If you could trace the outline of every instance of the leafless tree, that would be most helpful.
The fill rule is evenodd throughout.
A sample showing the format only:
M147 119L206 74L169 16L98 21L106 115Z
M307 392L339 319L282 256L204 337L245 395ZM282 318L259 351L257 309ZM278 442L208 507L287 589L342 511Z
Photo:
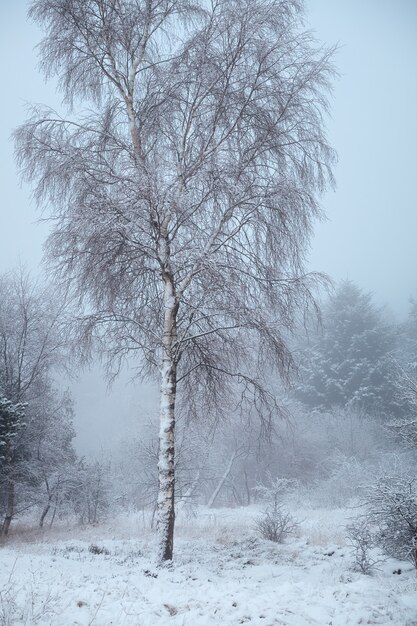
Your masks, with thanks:
M26 403L33 399L33 391L42 387L42 383L52 366L62 359L62 341L58 328L61 308L53 302L47 289L40 287L22 268L14 272L0 276L0 392L9 400L15 404ZM7 535L14 514L15 496L15 478L18 462L16 454L20 439L25 436L25 429L18 435L8 449L8 462L5 466L1 481L7 506L1 533ZM30 408L26 412L25 422L30 421Z
M75 487L80 481L75 478L77 465L73 442L75 433L72 422L73 416L73 402L68 392L61 393L49 384L44 382L42 389L36 388L36 399L32 396L29 415L30 419L25 434L23 443L30 459L31 472L30 481L35 487L34 501L41 506L40 527L42 527L49 512L54 516L60 505L67 501Z
M61 361L64 342L60 335L58 327L62 310L53 299L48 289L36 282L22 267L12 272L0 276L0 389L13 402L24 402L31 387L42 378L51 367Z
M32 182L38 202L49 206L54 223L48 243L48 257L58 275L84 308L79 321L86 347L96 341L108 359L111 374L116 373L124 356L137 352L143 358L136 374L161 376L158 521L161 561L172 559L174 520L174 441L176 393L190 416L219 416L234 396L256 408L266 422L275 402L263 382L265 368L287 376L293 362L282 333L292 328L296 310L310 302L314 277L305 275L304 257L314 219L319 215L318 196L332 181L333 152L326 139L323 122L332 73L331 49L320 48L310 33L303 32L302 1L292 0L33 0L29 15L46 30L40 47L41 65L47 77L57 75L69 113L61 115L45 107L35 107L29 120L16 131L17 159L25 179Z
M81 524L89 524L96 525L105 518L109 511L112 503L110 483L111 469L111 464L102 450L100 457L91 463L86 463L82 461L78 472L79 474L80 483L74 491L73 498L75 502L75 508Z

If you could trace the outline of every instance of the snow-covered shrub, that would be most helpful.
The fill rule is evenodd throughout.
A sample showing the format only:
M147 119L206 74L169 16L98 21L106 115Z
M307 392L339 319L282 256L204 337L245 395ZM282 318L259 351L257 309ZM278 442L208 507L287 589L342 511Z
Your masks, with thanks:
M396 558L409 560L417 569L417 477L404 473L399 473L392 475L386 475L380 478L375 485L371 485L365 500L368 521L376 526L378 542L387 554Z
M13 594L11 585L6 586L0 592L0 626L13 626L14 622L15 624L18 611L16 600L16 593Z
M298 523L289 512L284 510L277 505L273 505L270 507L265 509L261 515L255 520L255 530L265 539L278 543L282 543L288 536L296 533L299 525Z
M382 559L375 559L371 553L372 549L376 547L377 541L375 534L370 527L369 522L365 519L360 519L346 527L348 543L352 546L353 550L354 564L354 568L362 573L367 575L371 574L377 564Z
M298 527L298 524L291 514L283 508L283 499L293 491L298 485L297 481L285 478L273 477L268 474L268 482L264 485L259 485L254 489L259 498L267 504L261 515L255 521L255 529L265 539L279 543L283 542L287 536L295 533Z
M35 592L33 586L24 586L20 589L20 583L11 575L9 581L0 590L0 626L15 626L19 624L25 625L48 624L52 622L53 616L57 617L57 611L58 597L53 595L51 590L46 590L42 596Z
M406 408L404 414L399 417L393 419L387 423L387 428L401 445L408 449L417 451L417 363L411 363L405 368L397 365L396 380L396 394L399 402L402 402Z

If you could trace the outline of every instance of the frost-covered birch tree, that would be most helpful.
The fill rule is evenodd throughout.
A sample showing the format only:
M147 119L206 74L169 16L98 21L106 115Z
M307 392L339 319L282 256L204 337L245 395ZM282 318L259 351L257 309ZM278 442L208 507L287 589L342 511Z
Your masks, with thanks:
M60 278L80 301L80 329L87 347L94 341L108 358L111 373L115 373L126 355L140 354L139 376L160 376L159 496L158 519L161 561L172 559L173 549L175 472L175 410L184 405L189 417L219 415L233 396L244 410L247 403L267 420L274 399L263 382L265 369L286 376L293 363L283 335L292 326L296 311L310 301L312 280L304 271L304 257L314 219L319 215L318 197L332 181L334 154L327 141L323 123L332 73L331 50L319 46L310 33L303 30L303 2L292 0L32 0L30 15L46 32L40 47L41 67L47 77L56 76L63 95L63 114L44 107L34 107L29 120L16 131L17 157L24 179L32 182L37 200L47 208L54 222L48 242L48 259Z

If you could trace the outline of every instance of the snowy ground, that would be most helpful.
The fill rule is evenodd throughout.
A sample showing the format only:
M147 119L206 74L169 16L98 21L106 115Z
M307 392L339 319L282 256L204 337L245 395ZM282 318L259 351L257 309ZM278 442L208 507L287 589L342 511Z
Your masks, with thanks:
M349 514L343 511L314 510L302 512L303 521L299 537L288 540L284 546L258 539L253 530L254 509L213 511L201 510L197 517L186 515L178 520L175 565L158 571L153 564L154 540L140 516L119 520L117 525L86 529L16 532L0 550L0 625L16 626L20 624L119 626L234 626L239 624L292 626L317 625L346 626L356 624L386 624L392 626L417 626L417 576L410 564L387 560L372 577L352 572L352 557L345 543L343 527ZM95 555L93 545L105 551ZM402 570L400 575L393 573L399 566Z

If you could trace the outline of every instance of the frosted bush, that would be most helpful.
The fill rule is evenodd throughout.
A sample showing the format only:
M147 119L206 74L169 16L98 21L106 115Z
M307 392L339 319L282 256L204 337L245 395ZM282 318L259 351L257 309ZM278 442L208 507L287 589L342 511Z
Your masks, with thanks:
M417 477L402 473L404 474L386 475L380 478L377 483L369 488L365 501L368 521L376 526L378 542L387 554L396 558L408 560L417 568Z
M375 534L371 529L367 520L361 519L346 527L348 543L352 546L353 550L354 564L354 568L364 574L368 575L372 573L377 564L381 562L381 559L375 559L371 551L377 546L377 539Z
M263 538L277 543L281 543L290 535L296 534L299 524L290 513L282 509L277 505L272 505L263 511L263 512L255 521L255 529Z

